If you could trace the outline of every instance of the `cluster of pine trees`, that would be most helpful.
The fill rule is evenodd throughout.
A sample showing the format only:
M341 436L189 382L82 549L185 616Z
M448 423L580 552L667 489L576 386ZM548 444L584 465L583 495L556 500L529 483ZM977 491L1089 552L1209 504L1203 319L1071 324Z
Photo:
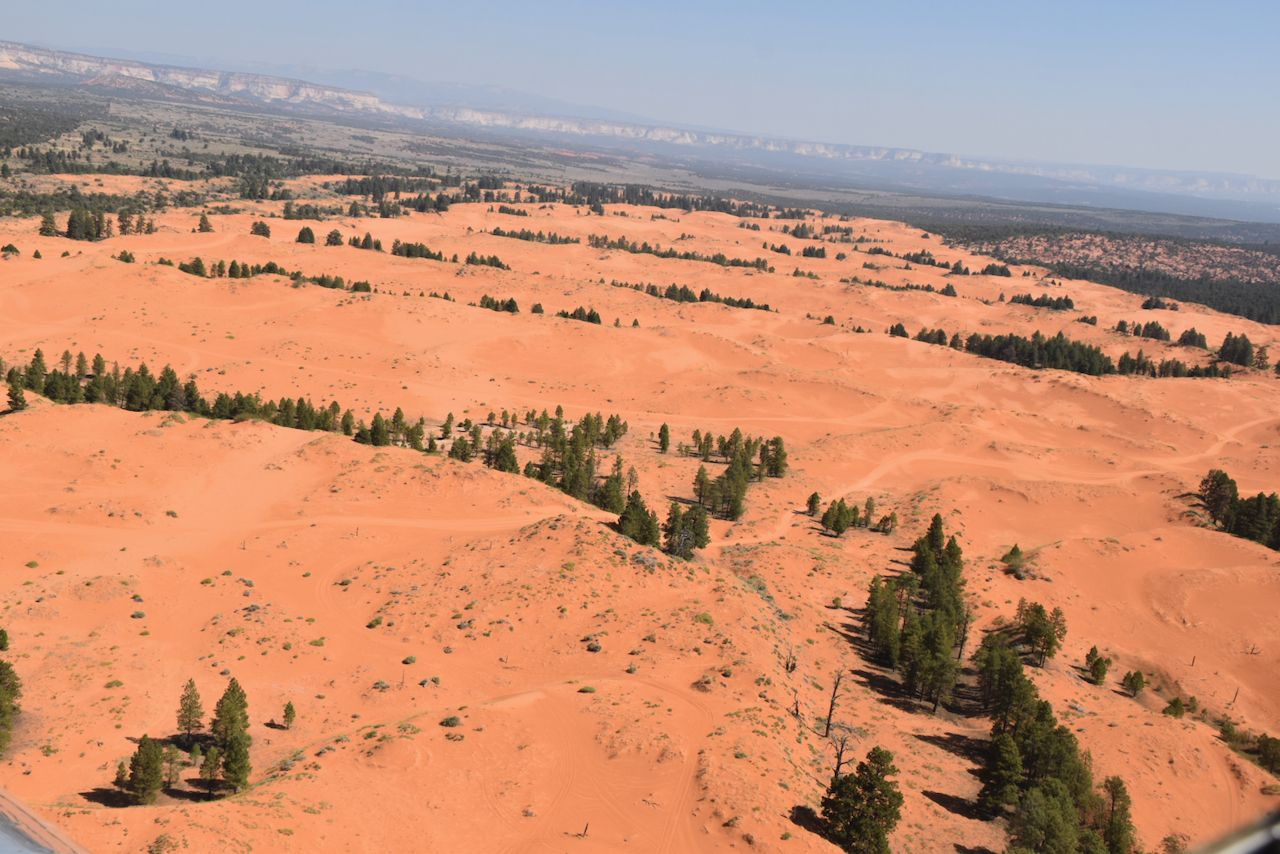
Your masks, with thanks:
M638 243L628 240L625 236L613 240L607 235L591 235L588 239L589 246L596 249L619 250L635 254L649 254L659 258L706 262L726 267L742 267L773 273L773 268L764 257L751 260L729 257L719 252L709 255L693 251L679 251L672 248L664 248L650 244L646 241Z
M348 245L354 248L380 252L384 251L380 239L373 238L371 234L367 232L362 238L358 238L354 235L348 239Z
M181 736L161 741L143 734L134 753L127 763L122 760L117 766L114 784L139 804L152 804L165 786L174 787L183 767L194 767L200 775L199 784L211 793L224 787L236 793L247 787L252 770L249 751L252 743L250 734L247 696L237 680L232 677L216 706L207 734L202 733L205 711L195 682L189 678L182 692L177 713L177 726ZM285 726L290 728L296 715L290 702L284 709Z
M554 232L545 233L540 230L536 232L527 229L513 230L506 230L499 227L495 227L489 232L494 236L504 237L533 242L556 245L580 244L581 240L575 237L560 235Z
M642 284L613 280L609 283L615 287L627 288L657 298L665 299L680 303L710 302L738 308L768 311L773 309L766 303L757 303L749 298L724 297L705 287L701 292L696 292L684 285L670 284L664 289L654 284Z
M1032 368L1049 368L1066 370L1095 376L1114 373L1116 369L1111 359L1096 346L1070 340L1060 332L1048 339L1037 330L1031 338L1010 334L997 336L973 334L965 341L965 350L971 353Z
M233 260L229 264L223 259L206 264L202 258L197 257L185 262L181 262L176 266L181 272L204 278L223 278L245 279L260 275L278 275L301 280L305 278L301 273L289 271L275 262L268 262L264 264L250 264Z
M519 313L519 307L515 298L511 297L504 300L483 294L478 303L479 307L494 311L515 314Z
M1199 485L1199 497L1210 519L1222 530L1233 535L1254 541L1273 549L1280 550L1280 498L1276 493L1266 494L1260 492L1251 497L1241 498L1236 482L1225 471L1214 469L1208 472Z
M452 412L448 414L441 429L441 439L453 439L448 453L451 458L467 462L479 455L486 466L510 473L520 473L554 487L571 496L615 513L621 512L625 505L624 496L637 487L638 478L633 468L624 475L622 458L616 456L612 473L602 479L598 475L597 449L610 449L629 430L626 421L616 414L588 413L575 422L566 421L562 407L557 406L554 416L529 410L524 416L525 430L520 430L520 416L504 409L499 422L496 413L490 413L488 423L494 427L486 436L482 425L467 419L456 425ZM537 462L530 460L521 470L516 453L518 444L541 451Z
M1264 370L1268 367L1267 351L1265 347L1256 348L1246 335L1235 335L1231 333L1227 333L1218 352L1218 358L1225 362L1245 367L1253 367Z
M602 319L599 313L593 308L586 308L579 306L572 311L562 310L557 312L555 316L563 318L575 320L597 324L601 324Z
M1088 756L1082 752L1070 728L1058 722L1050 703L1040 698L1037 689L1024 670L1023 655L1041 661L1058 648L1066 628L1058 610L1048 615L1043 607L1019 602L1019 614L1012 627L987 633L974 657L981 699L993 721L990 746L984 762L979 805L992 814L1008 816L1011 844L1019 851L1083 851L1110 854L1132 854L1136 842L1127 790L1120 777L1110 777L1096 788Z
M716 436L709 431L705 433L696 429L692 433L691 444L678 449L681 454L700 457L703 463L711 462L715 455L726 464L725 469L713 480L704 465L700 465L694 480L694 494L697 505L726 519L736 520L744 513L747 490L751 482L763 480L765 476L779 478L785 476L788 468L788 460L784 441L780 435L769 439L746 436L738 427L728 436Z
M1009 303L1021 304L1037 308L1046 308L1057 311L1073 310L1075 306L1070 296L1051 297L1047 293L1033 298L1029 292L1024 294L1016 294L1008 299ZM1004 267L1005 273L1002 275L1010 275L1008 268Z
M95 241L112 237L113 228L111 220L103 210L91 211L85 208L75 208L70 212L63 236L74 240ZM47 225L43 222L39 233L47 236ZM48 218L52 221L52 215Z
M1178 346L1195 347L1203 349L1208 349L1207 340L1204 334L1198 331L1195 327L1191 327L1181 333L1177 341Z
M824 531L830 532L838 538L851 528L859 527L881 533L890 534L896 529L898 521L896 511L882 516L879 520L873 523L876 506L875 499L869 496L866 500L861 513L856 503L846 502L844 498L833 500L822 514L819 521ZM808 498L806 507L808 514L812 517L816 516L821 508L821 496L815 491Z
M1150 321L1146 322L1134 321L1132 324L1124 320L1119 320L1114 330L1121 334L1129 335L1167 342L1172 340L1171 333L1157 321Z
M1190 366L1178 359L1162 359L1158 364L1148 358L1140 348L1136 355L1122 354L1117 363L1117 373L1124 375L1143 375L1160 378L1174 377L1207 378L1229 377L1231 372L1230 366L1222 366L1216 363L1205 366L1196 365Z
M950 699L958 674L958 659L962 655L970 617L969 610L964 600L963 553L954 536L947 537L941 515L934 515L927 533L914 543L910 572L891 578L876 577L872 580L864 616L864 628L871 651L882 663L900 672L906 693L932 703L934 711Z
M416 242L412 243L402 242L398 239L393 241L391 255L409 258L421 258L438 261L445 261L443 252L434 251L422 243Z
M496 255L490 255L486 256L471 252L465 257L465 264L477 266L487 266L509 271L511 268L507 265Z

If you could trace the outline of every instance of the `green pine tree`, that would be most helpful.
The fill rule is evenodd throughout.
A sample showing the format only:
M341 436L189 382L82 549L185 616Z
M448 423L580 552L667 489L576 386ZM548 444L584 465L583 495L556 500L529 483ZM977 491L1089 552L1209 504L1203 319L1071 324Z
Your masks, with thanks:
M182 691L177 718L178 728L186 737L189 744L192 734L202 727L204 711L197 687L193 679L188 679Z
M154 802L164 783L164 756L160 742L143 735L130 761L128 780L128 790L139 804L149 804Z
M888 836L899 821L903 799L896 782L890 779L898 771L892 763L892 753L874 746L853 773L839 776L833 780L822 802L822 816L827 837L846 851L861 854L889 854Z

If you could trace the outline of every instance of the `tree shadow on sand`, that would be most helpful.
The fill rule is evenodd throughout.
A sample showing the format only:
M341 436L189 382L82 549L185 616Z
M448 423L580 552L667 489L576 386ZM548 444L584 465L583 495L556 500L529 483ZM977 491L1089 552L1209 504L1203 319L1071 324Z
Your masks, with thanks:
M925 790L921 793L927 798L951 813L970 820L983 820L989 817L973 802L957 796L941 792Z
M121 808L133 805L134 801L131 795L118 789L106 787L98 787L86 792L80 792L79 795L88 802L111 808Z

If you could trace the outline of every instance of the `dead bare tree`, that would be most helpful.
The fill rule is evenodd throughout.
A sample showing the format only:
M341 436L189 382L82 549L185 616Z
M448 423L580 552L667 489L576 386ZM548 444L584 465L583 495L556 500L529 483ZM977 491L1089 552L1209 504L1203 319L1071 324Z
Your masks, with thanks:
M833 782L840 778L845 761L845 755L853 740L851 733L844 727L840 727L836 734L830 737L835 751L833 774Z
M843 677L843 671L838 671L835 676L830 699L823 737L829 737L831 733L832 720L836 706Z

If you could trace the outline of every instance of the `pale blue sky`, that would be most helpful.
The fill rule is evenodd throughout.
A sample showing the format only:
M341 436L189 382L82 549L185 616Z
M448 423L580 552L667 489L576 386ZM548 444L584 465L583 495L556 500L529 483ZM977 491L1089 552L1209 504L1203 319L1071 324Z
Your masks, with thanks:
M202 4L125 0L92 3L47 1L6 8L0 38L70 47L148 51L242 62L297 64L401 73L424 80L492 84L680 123L807 139L1028 159L1251 173L1280 179L1280 2L1154 2L1123 0L876 2L709 0L486 2L223 0Z

